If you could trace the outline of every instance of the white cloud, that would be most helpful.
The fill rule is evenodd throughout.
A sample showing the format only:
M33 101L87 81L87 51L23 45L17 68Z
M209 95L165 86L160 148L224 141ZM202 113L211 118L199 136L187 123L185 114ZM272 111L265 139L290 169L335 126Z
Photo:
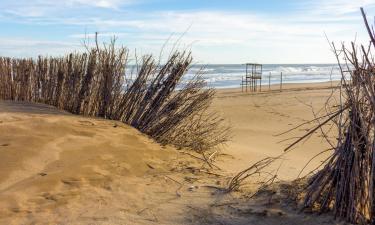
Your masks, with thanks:
M314 1L309 3L314 9L314 13L317 14L325 14L333 16L342 15L359 12L359 8L361 7L368 8L373 8L375 3L375 0L319 0L314 2Z
M122 6L136 3L136 0L59 0L55 1L47 0L20 0L16 1L10 0L2 0L0 3L0 7L1 11L12 15L25 18L29 17L33 18L36 17L40 17L40 18L53 16L57 14L60 15L65 13L69 13L72 9L93 8L99 8L117 10Z
M19 38L0 38L0 50L1 56L27 57L34 57L38 55L63 55L69 52L74 51L79 51L83 49L83 46L78 42L49 41L42 40L38 40Z
M87 27L91 34L97 30L103 39L116 36L126 45L132 48L138 48L145 52L157 53L171 33L175 33L174 38L170 41L171 45L189 28L187 32L183 37L181 46L189 47L192 43L195 56L206 62L234 62L251 58L258 58L269 63L282 62L333 62L334 60L324 36L324 31L332 41L352 41L358 32L358 40L363 42L367 40L367 35L364 29L359 11L359 6L365 6L374 15L375 0L365 0L351 1L347 0L311 1L299 5L299 9L288 14L267 14L266 12L194 10L188 11L137 11L133 12L124 10L121 6L134 3L133 0L67 0L54 3L44 0L35 1L31 5L24 0L19 1L26 3L19 8L7 7L7 12L15 16L14 20L18 23L25 23L33 26L37 25L50 26L71 26L81 28L82 33L67 33L65 39L68 45L79 42L84 36L83 32ZM91 11L71 10L79 7L91 7L97 10ZM1 8L4 3L0 3Z
M73 7L77 5L84 5L88 6L106 8L110 8L115 9L120 7L120 6L129 4L135 2L132 0L66 0L61 2L65 3L65 4L70 6Z

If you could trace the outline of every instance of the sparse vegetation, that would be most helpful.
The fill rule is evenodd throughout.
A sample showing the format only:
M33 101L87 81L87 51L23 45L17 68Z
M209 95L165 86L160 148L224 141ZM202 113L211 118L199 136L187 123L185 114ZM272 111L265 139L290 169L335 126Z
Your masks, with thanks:
M189 148L200 153L215 148L228 141L229 131L222 118L208 109L214 97L215 91L207 86L198 74L185 84L180 83L182 78L190 67L192 60L191 52L176 52L170 56L165 64L161 65L151 56L142 57L136 69L135 80L130 80L125 77L129 55L126 48L116 48L114 41L110 44L90 49L85 53L73 53L63 57L39 57L35 59L16 59L4 57L0 57L0 100L27 101L48 104L75 114L99 117L121 121L130 125L149 135L157 141L163 144L172 144L180 148Z

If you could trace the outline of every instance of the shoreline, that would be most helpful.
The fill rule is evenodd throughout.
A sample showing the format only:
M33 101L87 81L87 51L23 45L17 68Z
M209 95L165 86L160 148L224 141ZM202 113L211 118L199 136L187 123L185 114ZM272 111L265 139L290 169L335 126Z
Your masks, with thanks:
M324 84L328 85L332 83L335 84L337 84L341 81L339 80L334 80L330 81L325 81L309 82L283 83L282 86L284 91L285 87L290 88L290 86L305 86L309 85L314 86L318 86ZM280 90L280 85L279 83L275 83L270 85L266 84L263 84L261 85L262 89L262 91L266 91L270 89L267 87L270 87L272 91L276 90ZM225 86L223 87L212 87L209 85L207 85L208 87L213 88L217 90L229 90L227 89L236 90L240 90L240 92L242 88L241 85L238 85L238 87ZM257 86L258 88L260 87L258 86Z

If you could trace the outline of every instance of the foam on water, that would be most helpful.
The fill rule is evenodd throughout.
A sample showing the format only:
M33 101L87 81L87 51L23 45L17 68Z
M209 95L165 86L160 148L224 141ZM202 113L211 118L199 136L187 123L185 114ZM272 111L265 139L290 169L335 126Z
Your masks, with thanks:
M335 64L267 64L263 66L263 84L268 84L269 75L271 74L271 84L278 84L280 81L280 73L283 72L283 83L299 83L322 82L333 80L340 80L341 77L339 67ZM198 72L203 72L203 79L207 82L209 86L217 88L226 88L239 87L243 76L245 75L245 66L240 64L232 64L228 65L224 64L219 64L215 65L207 65L203 66L199 65L194 65L188 72L184 78L184 80L190 79L192 77Z

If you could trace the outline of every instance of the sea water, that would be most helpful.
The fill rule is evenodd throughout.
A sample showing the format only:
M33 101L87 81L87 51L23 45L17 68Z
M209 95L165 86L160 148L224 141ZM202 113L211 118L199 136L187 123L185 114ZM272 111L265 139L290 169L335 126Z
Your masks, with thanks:
M337 64L264 64L262 72L262 85L268 85L269 80L271 84L279 84L281 79L280 75L282 72L283 78L282 76L283 83L309 83L333 81L342 79L341 78L339 67ZM210 64L208 65L193 65L183 79L186 81L198 73L202 73L202 78L206 81L208 86L218 88L231 88L240 87L242 77L245 76L246 70L245 65L239 64Z

